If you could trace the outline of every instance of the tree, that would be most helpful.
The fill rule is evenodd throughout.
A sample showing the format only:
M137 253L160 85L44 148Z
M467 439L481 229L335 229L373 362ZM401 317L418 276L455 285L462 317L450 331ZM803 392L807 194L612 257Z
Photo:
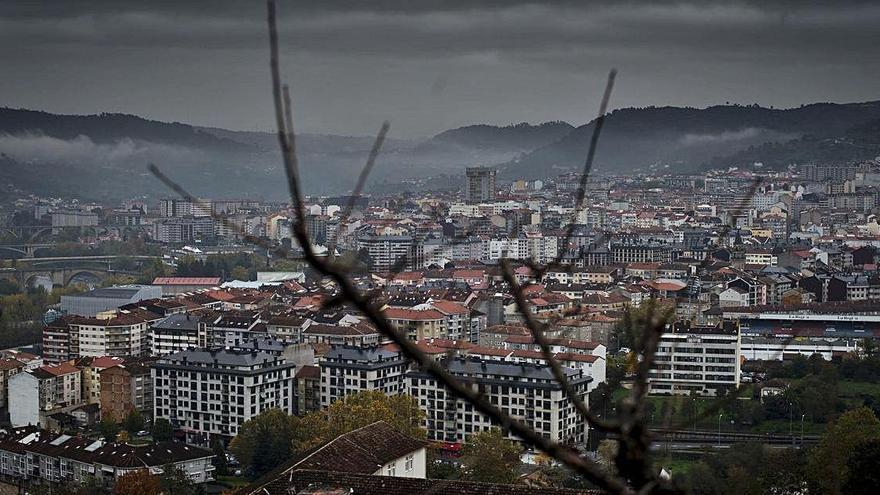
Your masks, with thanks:
M872 440L858 445L855 452L850 457L847 464L849 475L844 487L844 493L851 495L866 495L875 494L880 486L880 440Z
M857 450L858 445L871 441L880 439L880 421L870 409L864 407L843 413L836 421L827 428L820 441L811 454L809 464L809 484L811 493L823 493L833 495L843 493L842 489L849 481L848 461ZM853 479L853 483L860 480Z
M723 492L721 482L716 476L713 470L704 462L697 462L688 470L687 475L683 478L679 484L683 491L692 495L714 495ZM678 480L677 475L674 479Z
M162 494L177 495L199 495L202 491L200 487L194 483L194 482L185 471L173 464L163 466L163 471L159 478Z
M124 429L130 433L130 434L134 434L142 430L144 426L144 422L143 418L141 414L137 409L133 409L126 417L124 421Z
M32 485L27 488L28 495L91 495L109 492L109 487L96 477L87 475L80 483L47 483Z
M355 429L380 421L386 422L402 433L420 439L426 438L426 432L422 426L426 413L420 409L416 399L408 395L387 396L380 390L369 390L349 395L333 403L325 410L312 413L304 417L295 419L297 436L295 440L295 451L302 451L310 449Z
M463 452L463 461L465 465L464 478L471 481L494 483L514 483L518 478L518 469L521 464L521 449L517 443L506 439L499 428L492 429L472 434L464 445Z
M140 469L126 474L118 478L115 483L113 493L117 495L157 495L161 493L162 488L159 476L150 474L147 469Z
M430 479L456 479L461 475L457 465L443 458L436 448L427 448L427 477Z
M278 409L270 409L261 413L243 424L230 444L229 448L245 468L245 473L252 479L258 477L271 470L290 458L292 453L295 429L293 417Z
M112 418L108 416L101 419L99 426L99 430L102 436L106 441L111 442L115 442L118 434L120 431L120 427Z
M173 436L173 428L171 424L167 419L161 418L156 418L153 424L151 433L154 441L158 442L171 440Z
M213 463L217 476L224 476L228 474L228 466L226 454L226 451L221 440L218 438L213 441L213 452L215 456Z
M241 280L245 281L250 280L250 277L248 269L242 266L235 266L231 271L231 275L232 279L237 280Z

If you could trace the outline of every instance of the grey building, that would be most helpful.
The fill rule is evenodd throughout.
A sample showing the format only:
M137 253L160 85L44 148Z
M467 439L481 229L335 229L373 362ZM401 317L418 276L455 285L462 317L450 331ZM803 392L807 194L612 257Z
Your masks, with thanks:
M124 285L95 289L77 294L61 296L61 313L92 317L99 313L117 309L122 306L138 302L146 299L161 298L162 294L162 288L148 285Z
M466 172L467 181L466 188L466 200L473 203L492 202L495 200L496 178L496 169L489 167L467 167Z

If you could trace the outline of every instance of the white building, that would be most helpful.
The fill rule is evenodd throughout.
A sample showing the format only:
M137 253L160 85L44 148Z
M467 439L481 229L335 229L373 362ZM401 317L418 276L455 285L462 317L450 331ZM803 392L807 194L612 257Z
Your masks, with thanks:
M683 321L674 324L669 332L662 334L655 358L655 363L649 375L650 394L663 394L686 395L692 394L715 396L722 389L736 389L740 382L740 333L736 322L726 321L717 327L709 326L690 326L689 322Z
M385 350L375 346L369 348L339 345L334 346L323 357L320 363L321 377L321 407L326 407L340 398L366 390L380 390L387 395L396 395L405 392L403 375L408 366L408 362L400 352Z
M65 412L84 404L82 386L82 375L81 370L68 363L64 363L54 366L44 366L34 370L28 370L11 376L8 383L9 393L8 399L11 424L15 427L31 425L46 425L46 416L59 412Z
M292 415L294 398L294 365L275 355L256 351L216 350L189 350L165 356L153 365L152 374L154 386L154 418L164 418L187 433L187 444L210 445L211 438L215 436L230 438L236 435L241 424L268 409L278 408Z
M487 400L510 416L527 424L540 434L557 442L582 445L588 439L585 424L563 392L548 366L540 364L503 362L470 357L449 359L443 361L449 373L482 392ZM418 400L420 405L427 413L425 424L429 439L450 442L465 442L471 434L499 426L493 423L465 400L452 396L434 376L422 370L413 370L406 373L407 392ZM563 368L570 384L576 392L578 399L586 403L588 399L587 391L591 378L579 369Z
M829 361L836 356L841 356L859 351L858 339L846 338L775 337L755 336L742 336L740 352L742 357L747 360L778 361L790 359L798 355L809 357L816 354Z

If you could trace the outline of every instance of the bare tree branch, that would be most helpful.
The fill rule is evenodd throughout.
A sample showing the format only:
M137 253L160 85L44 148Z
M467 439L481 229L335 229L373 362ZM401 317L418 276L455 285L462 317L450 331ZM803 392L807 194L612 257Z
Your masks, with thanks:
M561 386L565 395L581 417L590 425L599 430L610 432L620 432L619 425L599 418L590 411L584 401L580 400L566 377L562 367L553 355L550 345L544 333L544 325L535 319L521 287L517 282L509 264L508 260L502 260L502 273L505 280L511 288L511 292L518 309L521 314L526 325L541 350L544 359L550 367L555 379Z
M332 239L329 243L328 248L329 255L331 256L336 246L341 231L346 227L348 220L354 209L357 200L361 195L378 156L390 127L389 121L384 121L370 151L366 164L361 171L355 186L346 206L341 215L337 229Z

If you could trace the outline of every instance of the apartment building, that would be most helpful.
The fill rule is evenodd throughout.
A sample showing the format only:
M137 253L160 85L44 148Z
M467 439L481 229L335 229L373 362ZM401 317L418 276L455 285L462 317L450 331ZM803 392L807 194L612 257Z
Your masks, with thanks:
M161 473L164 467L170 465L180 469L196 483L203 483L213 480L214 467L212 463L213 451L191 447L177 442L160 442L137 446L51 432L32 426L25 426L0 433L0 473L8 480L13 480L79 484L94 479L109 484L124 475L138 470L147 469L152 473Z
M71 323L72 330L78 332L78 357L121 356L140 356L148 353L148 330L149 322L143 318L138 316L120 314L112 318L107 319L89 318L75 318Z
M207 347L214 347L218 348L233 347L244 341L251 340L255 337L264 337L268 335L265 323L261 321L259 312L231 312L223 313L206 322L206 333Z
M353 325L336 325L316 323L309 325L306 329L302 331L302 341L308 343L322 343L334 345L373 346L378 345L380 340L380 334L376 329L365 323L360 322Z
M294 410L294 414L299 416L320 410L321 406L321 370L318 366L310 365L305 365L299 368L295 376L296 391L295 394L296 398Z
M153 418L164 418L186 433L187 444L210 445L211 438L218 437L225 441L236 435L242 424L265 410L278 408L288 413L293 413L294 365L275 355L257 351L229 350L188 350L165 356L152 365L152 374L155 400Z
M321 383L321 404L324 408L344 396L367 390L380 390L388 395L396 395L405 391L403 375L409 364L401 352L387 350L377 347L333 346L323 357L320 363Z
M650 393L656 395L691 395L716 396L723 390L736 389L740 382L740 366L741 344L739 328L736 322L726 321L716 326L692 326L687 320L674 323L669 330L662 335L655 358L655 363L649 375Z
M130 359L117 365L103 369L99 372L100 402L102 417L110 417L117 421L122 421L130 413L136 409L144 418L151 418L153 414L154 396L154 389L150 365L153 359L143 360Z
M555 441L572 445L580 445L586 442L587 434L585 423L581 420L547 365L539 364L505 362L470 357L445 359L443 362L448 372L484 395L488 401L510 416L527 424L537 432ZM430 440L453 442L465 442L471 434L499 426L481 413L475 410L471 404L448 393L444 385L440 384L433 376L422 370L411 370L405 374L408 393L417 399L420 405L427 413L425 424ZM586 402L588 385L592 379L581 370L562 368L579 400Z
M8 383L10 378L24 370L24 363L21 362L15 359L4 358L0 360L0 410L6 410L8 405Z
M403 333L411 340L419 340L435 338L448 338L448 331L446 326L447 320L446 315L435 309L431 308L417 309L411 308L389 307L383 311L384 315L395 328L399 332Z
M171 315L160 321L153 324L149 329L151 353L155 356L160 356L195 348L202 348L207 347L207 326L201 322L201 318L187 313Z
M141 356L149 353L148 338L148 328L152 321L142 314L118 313L110 318L99 318L75 316L65 316L49 324L43 330L44 362L55 364L82 357L123 356Z
M381 273L392 271L399 271L403 269L417 269L421 267L424 259L424 251L422 245L411 236L399 235L364 235L357 238L357 247L366 251L369 257L371 271Z
M45 366L15 374L8 380L8 393L10 420L12 426L40 425L44 426L48 424L47 416L60 412L67 412L84 404L82 386L82 371L68 362L52 366Z

